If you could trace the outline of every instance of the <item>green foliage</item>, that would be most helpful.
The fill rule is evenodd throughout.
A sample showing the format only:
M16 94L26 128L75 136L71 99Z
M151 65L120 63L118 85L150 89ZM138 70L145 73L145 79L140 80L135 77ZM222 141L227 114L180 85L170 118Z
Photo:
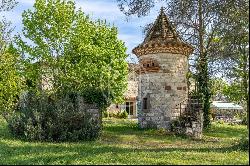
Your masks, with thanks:
M208 66L207 55L203 52L201 52L200 55L197 66L197 70L198 72L195 78L198 84L198 92L201 97L202 102L203 106L202 105L203 115L203 128L205 129L209 129L211 126L211 120L210 122L211 117L210 102L211 94L211 90L209 84Z
M128 117L128 113L124 110L120 110L122 111L114 112L107 112L104 117L112 117L122 119L127 119Z
M108 90L105 91L99 90L96 88L88 88L81 92L81 94L84 98L86 103L92 104L96 104L100 107L98 108L102 108L104 109L108 107L111 103L114 98L111 94L110 95Z
M224 124L224 120L220 120L216 121L216 123L220 124Z
M176 134L181 135L185 135L186 127L192 127L192 121L195 119L191 119L194 117L188 116L182 116L184 115L181 116L176 119L171 121L170 124L170 132L174 132Z
M244 99L244 95L241 94L245 93L241 90L243 90L242 84L239 82L233 82L233 83L227 86L223 89L223 92L227 97L230 101L234 101L234 102L242 104L247 104L243 102L245 101Z
M128 117L128 113L124 110L120 112L118 116L119 117L123 119L127 119Z
M16 47L15 52L23 57L23 73L27 85L26 89L28 92L28 100L20 100L19 106L12 115L8 118L9 126L13 134L31 140L36 140L57 141L95 139L100 135L101 127L101 122L92 117L93 113L86 113L88 108L84 106L97 106L99 110L104 110L109 106L111 102L123 100L121 97L126 88L127 74L126 49L123 42L117 39L117 28L108 26L105 21L91 21L80 9L76 10L75 3L71 1L63 0L36 0L33 11L29 9L23 12L23 34L24 38L20 36L16 37ZM84 104L82 106L78 101L79 96ZM30 92L33 98L29 98Z
M249 151L249 139L248 135L246 135L237 140L233 146L234 149L245 151Z
M12 51L13 49L12 45L11 44L12 39L11 38L11 32L14 30L9 26L12 24L5 19L1 19L0 22L0 116L1 114L6 117L9 112L11 112L17 101L21 90L23 86L23 82L20 73L20 56ZM7 1L1 1L0 4L0 14L2 15L1 11L8 11L12 9L16 5L16 1L14 0L9 0Z
M20 75L19 70L18 72L19 66L19 56L15 54L12 54L9 50L3 51L5 52L0 53L0 114L2 114L6 115L6 113L11 112L12 109L15 105L18 99L23 86L23 82Z
M220 78L211 78L209 81L209 82L211 89L212 99L215 100L223 100L223 97L227 97L227 95L225 93L225 89L229 88L228 87L228 83L222 79Z
M99 165L115 165L119 164L130 165L158 165L162 164L167 165L198 165L202 163L208 165L247 165L249 162L249 152L230 148L232 144L248 132L246 126L239 125L235 126L212 124L211 131L205 132L203 140L195 140L174 135L167 135L157 130L139 130L137 126L137 121L125 119L119 119L111 118L103 119L103 133L101 137L95 141L65 142L58 142L54 143L50 142L26 141L13 138L8 132L7 124L4 119L0 117L0 149L1 159L0 164L25 165L33 164L50 165L82 165L86 164Z
M179 119L175 119L177 120L172 120L170 123L170 131L176 133L176 134L180 134L184 133L185 127L185 122L184 122Z
M102 116L103 118L107 118L109 115L108 111L107 110L103 110L105 111L102 111Z
M215 60L219 67L220 65L219 71L224 70L223 75L232 83L226 88L225 92L231 102L232 101L244 105L248 115L249 113L249 52L249 0L243 0L239 1L230 1L224 5L219 7L222 9L218 13L220 25L216 32L217 38L221 39L212 48L216 55Z
M126 88L127 67L126 56L126 49L123 42L117 39L117 28L108 26L104 21L91 21L80 9L76 11L75 2L64 0L50 0L46 1L42 0L36 0L34 6L34 10L26 10L23 14L23 35L25 39L19 36L16 43L18 47L18 52L22 55L26 55L25 63L25 74L26 80L30 80L34 85L32 88L40 93L45 90L40 87L42 81L40 77L45 77L49 78L49 83L53 85L53 89L49 89L48 93L59 92L57 93L79 92L84 96L89 103L96 103L105 107L112 101L117 101L122 100L121 97ZM28 40L32 42L32 45L23 41Z
M0 12L5 11L9 11L15 7L17 3L16 0L4 0L0 1Z
M100 117L94 117L97 116L92 113L87 112L88 106L80 104L83 102L83 98L77 94L73 93L62 96L55 96L37 95L33 93L29 92L23 96L20 100L18 105L15 110L15 112L8 117L7 121L11 132L14 136L22 138L28 140L51 141L67 141L88 140L92 140L98 138L100 134L101 130L101 126Z
M244 125L248 125L249 121L248 120L247 114L245 114L241 117L242 119L242 120L241 124Z

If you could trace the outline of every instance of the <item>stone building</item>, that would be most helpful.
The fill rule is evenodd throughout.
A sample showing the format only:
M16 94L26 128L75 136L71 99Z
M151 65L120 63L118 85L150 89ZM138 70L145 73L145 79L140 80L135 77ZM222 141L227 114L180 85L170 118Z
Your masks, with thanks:
M127 90L124 94L125 102L121 104L113 104L107 109L109 113L110 112L116 113L121 111L125 111L128 113L128 117L131 118L137 118L137 105L138 87L138 73L137 75L138 68L138 64L129 63L128 66L128 85Z
M133 49L133 53L138 56L140 69L139 72L139 78L138 99L140 102L138 110L138 120L141 128L163 128L168 129L170 120L174 117L172 110L180 103L188 98L186 73L188 72L188 57L193 51L193 47L189 44L183 41L177 34L175 29L166 16L162 8L159 15L151 28L147 34L142 44Z

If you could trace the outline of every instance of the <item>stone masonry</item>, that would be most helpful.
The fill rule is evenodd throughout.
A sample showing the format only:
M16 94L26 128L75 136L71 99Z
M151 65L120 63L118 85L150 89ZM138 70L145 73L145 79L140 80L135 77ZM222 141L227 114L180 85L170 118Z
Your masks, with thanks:
M139 126L142 128L160 128L169 129L170 121L172 118L172 109L178 104L188 98L186 75L188 71L188 56L193 52L193 47L181 40L176 33L175 28L171 24L162 9L153 26L149 31L143 43L133 49L133 53L138 56L140 68L138 72L139 74L139 82L138 97L141 102L141 108L138 112L138 116Z

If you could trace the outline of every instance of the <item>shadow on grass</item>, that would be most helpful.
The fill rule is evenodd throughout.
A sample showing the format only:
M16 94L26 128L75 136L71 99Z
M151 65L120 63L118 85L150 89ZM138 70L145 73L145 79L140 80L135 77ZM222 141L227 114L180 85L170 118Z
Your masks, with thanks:
M68 146L64 144L42 145L37 144L33 145L29 145L25 144L25 146L11 146L4 142L0 141L0 149L2 161L0 163L4 161L9 163L1 163L4 164L12 163L19 164L29 164L33 163L46 164L52 163L56 161L63 164L71 164L75 162L80 159L84 159L84 162L94 162L98 163L103 162L107 162L106 158L116 158L116 160L126 164L123 157L120 156L125 156L128 154L137 154L142 152L148 154L156 153L173 152L177 152L184 153L188 152L201 153L208 153L212 152L221 153L230 152L234 150L230 147L216 148L212 148L214 149L208 148L155 148L151 149L143 148L124 148L115 146L111 146L96 144L91 143L87 142L79 144L72 144ZM107 155L109 154L113 154L113 156ZM97 156L103 156L99 158Z
M209 136L211 136L221 138L239 138L247 134L247 130L246 126L241 125L237 125L233 126L226 124L221 125L215 124L213 124L210 130L204 132L204 135Z
M192 152L196 154L199 153L208 153L212 152L219 153L223 153L235 151L232 147L217 147L213 148L209 147L201 148L190 147L186 148L180 147L161 147L157 148L153 147L149 148L144 146L134 147L125 147L118 145L119 142L123 141L120 136L129 135L135 135L135 139L142 141L147 141L150 143L149 139L155 140L168 139L174 140L173 142L177 139L185 139L183 138L178 138L170 136L162 135L155 130L142 130L137 127L137 123L133 122L127 122L121 123L118 121L114 124L111 122L105 122L104 129L104 135L97 141L88 141L55 143L37 142L29 142L20 140L12 137L10 133L8 132L6 123L1 122L0 131L0 164L56 164L66 164L87 163L91 164L102 163L114 163L116 162L126 164L131 161L125 156L135 156L143 154L148 155L152 155L151 158L163 153L164 156L172 152L184 153L188 153ZM221 126L216 126L212 128L212 132L207 134L216 136L220 133L229 136L233 133L238 133L239 131L229 127L229 128ZM147 162L147 158L142 160L140 157L132 159L134 163L138 163L139 160ZM241 129L239 133L245 133L245 129ZM147 136L147 140L143 138Z

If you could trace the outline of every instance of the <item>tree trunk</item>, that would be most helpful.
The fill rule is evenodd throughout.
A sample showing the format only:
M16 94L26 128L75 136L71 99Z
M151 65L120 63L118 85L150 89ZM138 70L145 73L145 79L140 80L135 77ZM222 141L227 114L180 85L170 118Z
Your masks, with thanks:
M244 99L246 103L247 107L246 114L247 112L247 127L249 131L249 98L248 94L249 96L248 87L248 71L247 67L248 59L247 55L248 56L245 51L245 49L243 49L243 89Z
M198 90L201 95L202 95L203 105L203 110L204 122L203 127L206 129L210 127L210 99L208 83L208 72L207 55L205 51L204 44L204 31L203 12L203 0L199 0L198 3L198 7L199 25L199 48L200 52L198 66L198 82L199 88Z

